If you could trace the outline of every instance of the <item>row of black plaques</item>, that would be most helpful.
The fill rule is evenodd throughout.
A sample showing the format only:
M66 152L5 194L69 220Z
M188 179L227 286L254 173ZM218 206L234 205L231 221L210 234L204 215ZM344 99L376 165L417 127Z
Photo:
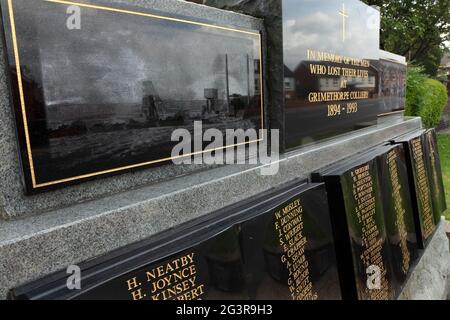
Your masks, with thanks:
M81 290L68 290L66 270L10 291L11 299L143 299L158 300L231 299L240 300L279 299L285 300L348 299L395 299L400 293L415 263L430 240L440 220L440 215L446 208L435 131L421 131L402 137L313 174L311 183L299 181L230 207L141 243L124 248L108 255L88 262L81 266Z
M418 132L403 136L385 145L347 160L341 165L332 166L313 175L313 181L323 181L326 185L333 229L335 233L335 245L338 252L338 258L343 296L350 299L366 299L373 300L397 298L420 254L420 249L425 249L440 221L441 214L446 208L442 176L434 129L424 132Z

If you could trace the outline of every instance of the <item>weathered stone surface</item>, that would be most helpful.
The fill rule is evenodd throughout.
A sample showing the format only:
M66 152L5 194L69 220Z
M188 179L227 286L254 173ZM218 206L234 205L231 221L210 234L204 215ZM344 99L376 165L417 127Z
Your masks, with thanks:
M445 219L440 224L422 257L417 264L400 297L401 300L446 300L448 293L448 279L450 272L450 256L448 239L445 232L446 226Z

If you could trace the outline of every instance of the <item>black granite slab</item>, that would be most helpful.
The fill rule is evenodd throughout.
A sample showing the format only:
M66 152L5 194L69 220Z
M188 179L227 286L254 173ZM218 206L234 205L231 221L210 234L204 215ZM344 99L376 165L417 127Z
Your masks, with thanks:
M341 293L336 265L336 260L324 186L320 184L306 184L302 182L296 182L290 185L224 209L213 214L150 239L86 262L80 265L82 278L81 290L70 291L66 285L69 275L62 271L10 291L11 299L42 299L175 300L193 300L197 299L212 300L232 299L239 300L268 299L341 299Z
M418 244L420 249L424 249L427 245L436 228L436 223L434 214L433 201L430 185L429 171L428 171L423 137L424 131L418 131L395 139L394 143L402 144L406 151L407 167L412 201L414 214Z
M287 148L292 148L373 124L378 114L383 113L382 100L379 96L380 81L378 71L374 63L378 63L380 57L379 38L380 12L357 0L337 0L321 1L299 0L283 0L284 76L285 85L286 141Z
M383 199L380 188L378 164L374 154L364 154L346 160L343 164L337 164L313 175L314 180L324 181L327 189L330 212L336 247L338 267L344 299L377 300L385 300L395 298L398 292L397 285L392 272L390 245L386 225L383 204ZM373 271L372 267L376 267L379 272L379 283L371 282Z
M11 89L25 183L28 193L35 193L102 176L170 163L172 149L179 141L172 141L171 136L174 129L185 129L192 133L194 121L203 121L203 129L260 129L264 127L262 40L261 30L220 24L214 21L147 9L123 3L108 3L96 0L75 2L35 0L1 0L1 5ZM79 9L80 25L75 24L73 6ZM206 143L198 148L194 146L185 155L206 149ZM189 4L198 10L199 5Z
M342 298L337 271L335 250L325 187L319 184L306 191L297 194L273 210L268 211L242 224L243 247L248 273L249 293L252 298L260 300L334 300Z
M396 289L396 295L400 293L410 274L414 265L418 261L419 255L411 194L408 177L407 162L405 151L402 145L377 148L375 152L377 156L380 188L382 195L386 229L392 259L391 261L393 272L393 285Z
M284 98L283 59L283 34L282 11L282 1L278 0L252 0L248 1L232 0L186 0L213 7L240 13L263 19L265 29L263 46L265 47L265 54L263 55L265 83L266 114L271 129L278 129L280 138L280 151L284 153L285 145L285 121Z
M247 295L243 261L239 242L240 232L239 227L235 226L198 245L164 259L118 277L76 297L76 299L89 300L180 300L244 300L249 299Z
M379 72L380 83L379 90L379 95L381 103L379 112L382 114L388 114L394 112L405 110L406 96L406 84L407 68L406 64L399 63L383 59L381 59L377 62L374 62L374 66Z

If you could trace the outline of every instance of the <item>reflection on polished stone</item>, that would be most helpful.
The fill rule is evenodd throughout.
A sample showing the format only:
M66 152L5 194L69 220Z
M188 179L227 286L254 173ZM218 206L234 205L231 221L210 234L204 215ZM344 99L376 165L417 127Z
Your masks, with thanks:
M289 185L227 208L156 237L115 251L81 265L83 286L81 290L69 290L66 285L68 276L65 270L45 278L12 290L10 296L14 299L55 299L142 300L262 300L296 300L341 299L341 293L325 189L321 184L308 185L302 182L295 182Z
M341 299L341 294L336 262L336 256L325 189L323 185L319 185L293 193L292 197L274 209L242 224L243 245L248 273L250 298L260 300L334 300Z
M380 15L378 11L356 0L338 0L322 1L300 0L283 0L283 22L286 113L286 146L290 148L306 144L344 132L364 127L374 122L378 114L382 113L381 107L379 71L375 65L379 60L379 33Z
M380 188L383 201L383 208L386 226L386 230L392 259L393 278L392 285L395 289L398 297L409 275L419 256L412 203L408 177L407 162L405 151L402 145L397 145L378 148L373 152L377 157L377 163L379 175Z
M387 114L393 112L404 110L406 101L406 81L407 65L382 59L377 62L374 62L374 67L379 71L380 83L380 92L379 94L381 103L379 111L380 114Z
M78 290L69 290L66 285L67 275L64 271L12 290L11 295L12 299L79 300L248 300L243 256L240 247L241 233L239 225L223 228L212 224L200 224L192 228L183 229L146 241L120 249L81 265L82 279L82 288Z
M436 224L433 205L433 196L430 187L430 174L426 158L426 150L424 144L425 140L423 136L424 131L419 131L408 135L397 138L394 143L403 145L406 151L408 174L414 213L418 243L420 249L424 249L430 241L431 237L436 229Z
M336 246L338 248L337 255L340 276L344 299L379 300L393 299L397 293L392 273L391 256L383 208L383 203L378 174L377 160L372 156L364 154L348 160L343 164L338 164L313 175L314 180L323 180L326 184Z
M261 40L260 31L218 26L213 23L148 11L147 9L121 5L119 9L113 5L94 7L79 2L81 22L80 29L68 24L68 4L59 1L1 0L15 111L27 189L31 193L94 177L152 165L166 164L176 143L171 141L172 132L179 127L192 131L194 121L202 120L204 129L260 129L263 122Z
M216 300L247 300L247 295L245 285L245 277L242 257L239 245L239 230L236 226L210 239L183 252L149 264L142 268L111 280L104 284L76 297L76 299L89 300Z
M439 224L441 220L441 217L447 208L443 179L440 156L438 146L436 133L434 129L430 129L425 132L423 136L423 140L426 160L426 163L431 191L435 221L436 224Z

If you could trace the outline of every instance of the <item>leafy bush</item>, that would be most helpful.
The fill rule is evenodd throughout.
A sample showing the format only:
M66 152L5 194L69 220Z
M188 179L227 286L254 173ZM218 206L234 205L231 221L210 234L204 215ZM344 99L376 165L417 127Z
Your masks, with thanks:
M447 91L444 85L438 81L433 79L426 79L424 84L425 90L424 96L423 98L424 102L424 106L420 110L419 114L422 118L424 124L426 128L430 128L435 127L439 124L443 111L448 101Z
M422 68L418 67L412 67L408 69L407 87L406 108L405 114L408 116L420 116L425 127L428 128L436 127L441 119L442 113L448 101L448 94L445 86L438 81L428 78L424 73Z

